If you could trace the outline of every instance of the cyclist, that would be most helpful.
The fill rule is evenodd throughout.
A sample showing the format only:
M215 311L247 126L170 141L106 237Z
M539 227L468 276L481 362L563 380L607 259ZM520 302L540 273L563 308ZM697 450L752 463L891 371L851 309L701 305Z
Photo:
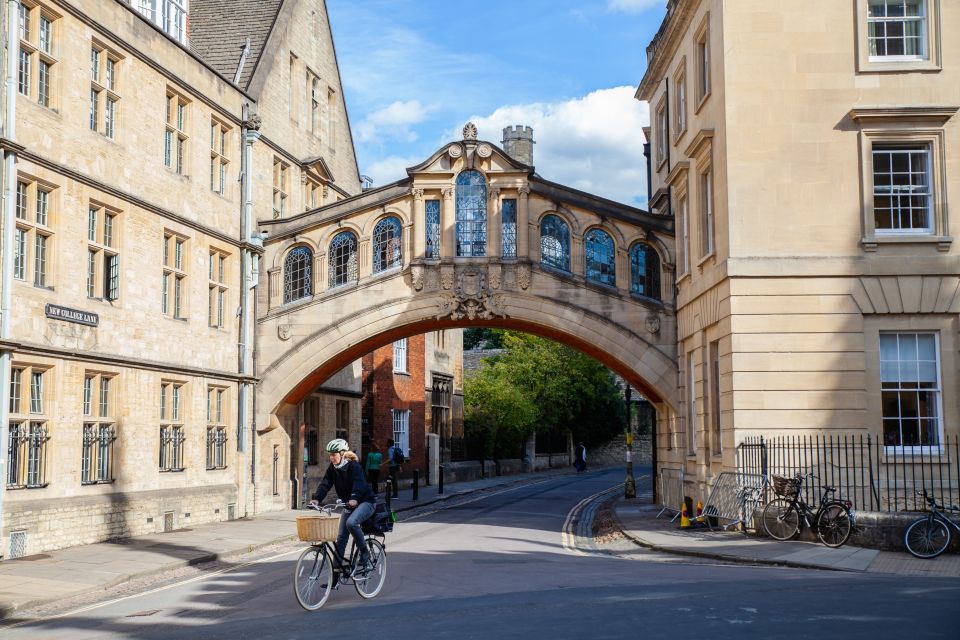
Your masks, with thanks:
M325 449L329 457L330 465L313 496L310 505L317 505L326 495L331 488L335 488L338 498L347 504L348 510L342 514L336 548L340 558L344 557L348 536L352 534L357 547L360 551L360 572L368 571L372 568L361 524L372 516L375 511L376 497L366 481L362 468L355 453L351 452L348 444L344 439L336 438L328 443Z

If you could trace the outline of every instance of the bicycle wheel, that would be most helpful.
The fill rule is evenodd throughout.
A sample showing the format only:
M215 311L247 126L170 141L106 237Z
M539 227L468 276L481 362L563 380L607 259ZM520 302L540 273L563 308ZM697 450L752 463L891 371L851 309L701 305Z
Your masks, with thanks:
M294 579L295 594L300 605L307 610L315 610L322 606L329 596L332 587L333 575L333 568L331 560L322 546L312 545L303 551L296 564Z
M951 533L945 524L932 516L926 516L913 522L906 530L904 536L904 544L908 551L917 558L930 559L936 557L945 551L950 543Z
M800 521L800 515L790 500L781 497L771 500L764 508L762 518L764 528L772 538L783 541L791 539L799 533Z
M852 521L849 510L842 502L830 502L823 506L815 524L817 536L824 545L834 548L839 547L846 543L852 533Z
M387 568L386 553L384 546L377 540L373 538L367 538L368 549L372 568L369 572L362 574L355 572L353 578L357 593L362 597L367 599L372 598L379 594L385 581ZM358 551L354 549L353 567L359 564Z

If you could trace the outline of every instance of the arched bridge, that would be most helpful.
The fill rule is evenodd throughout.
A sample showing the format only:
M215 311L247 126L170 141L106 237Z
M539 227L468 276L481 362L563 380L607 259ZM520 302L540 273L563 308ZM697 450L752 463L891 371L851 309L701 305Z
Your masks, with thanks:
M268 232L261 272L267 284L258 288L259 364L258 425L296 404L333 373L364 354L401 337L444 328L468 326L496 326L519 329L556 339L594 356L646 393L651 402L675 410L678 405L671 220L545 180L496 146L476 139L468 124L463 140L450 143L420 165L410 168L405 179L291 218L258 222L261 232Z

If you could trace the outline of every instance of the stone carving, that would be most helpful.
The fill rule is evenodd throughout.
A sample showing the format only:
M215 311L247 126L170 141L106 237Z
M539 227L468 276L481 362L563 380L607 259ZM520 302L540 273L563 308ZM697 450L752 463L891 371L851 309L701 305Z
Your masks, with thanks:
M517 265L517 275L516 273L517 283L521 289L525 290L530 286L531 271L530 266L525 264Z
M502 294L493 294L487 284L487 277L482 267L469 267L464 269L457 274L457 284L452 293L446 294L440 304L437 319L449 318L456 321L466 318L470 320L481 319L490 319L496 317L507 317L502 307Z
M450 290L454 284L454 276L455 274L453 265L443 265L441 268L441 272L440 279L441 285L444 290Z
M452 144L448 147L447 152L450 157L454 159L461 157L463 151L462 147L458 144Z
M250 129L258 131L262 125L262 119L257 113L252 113L249 117L244 123L247 129Z
M418 200L422 199L422 198L424 194L424 190L421 188L415 188L410 191L415 199Z
M278 325L277 332L278 330L278 338L283 341L289 340L291 336L291 326L287 324Z
M431 268L426 271L425 283L424 287L428 290L435 290L439 288L439 274L438 270L434 268Z
M463 129L463 140L477 140L478 135L478 131L476 126L473 122L468 122Z
M646 329L649 333L654 334L659 333L661 324L659 315L647 315L645 325Z
M456 190L452 187L446 187L441 190L442 196L446 199L453 199Z
M501 285L501 266L498 264L490 264L488 267L488 272L489 284L491 289L499 289Z
M413 288L417 291L422 291L424 283L424 278L423 269L422 265L414 265L411 267L412 283Z
M87 351L96 348L98 341L97 328L53 319L47 319L47 325L43 340L49 345L73 351Z
M492 154L492 149L489 144L483 143L478 146L476 153L479 157L484 158L489 158Z

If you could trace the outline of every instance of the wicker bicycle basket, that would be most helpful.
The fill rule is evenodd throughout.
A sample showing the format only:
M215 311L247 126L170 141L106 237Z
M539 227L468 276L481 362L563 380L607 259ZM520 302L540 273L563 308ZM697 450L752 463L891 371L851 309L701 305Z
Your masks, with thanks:
M772 478L773 482L773 489L775 494L789 498L795 498L799 493L801 482L801 478L774 475Z
M300 516L296 517L297 532L299 540L307 542L330 541L335 541L337 537L339 529L340 515L329 515L317 514L319 515Z

